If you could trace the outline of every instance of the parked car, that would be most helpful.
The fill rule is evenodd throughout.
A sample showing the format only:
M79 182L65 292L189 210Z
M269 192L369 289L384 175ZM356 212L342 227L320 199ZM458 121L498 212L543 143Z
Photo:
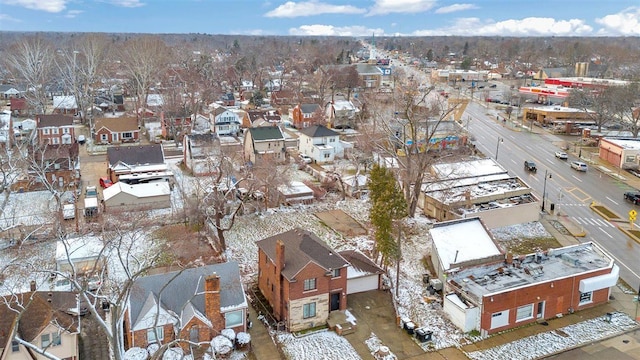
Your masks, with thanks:
M572 161L571 164L571 168L572 168L578 171L586 172L588 168L586 163L578 161Z
M567 160L568 158L568 156L566 152L562 151L556 151L555 153L555 157L562 160Z
M640 192L636 191L632 191L628 192L625 192L624 195L624 199L636 205L640 204Z
M498 86L496 84L492 84L488 87L492 88L496 88Z
M100 186L104 189L109 187L113 185L113 183L109 178L105 177L101 177L99 181Z
M525 160L524 165L525 170L529 172L537 172L537 168L535 163L533 161Z
M305 154L300 154L299 157L301 161L307 164L311 163L313 161L312 158Z
M86 141L86 137L83 135L79 135L77 139L78 143L81 145L83 145Z

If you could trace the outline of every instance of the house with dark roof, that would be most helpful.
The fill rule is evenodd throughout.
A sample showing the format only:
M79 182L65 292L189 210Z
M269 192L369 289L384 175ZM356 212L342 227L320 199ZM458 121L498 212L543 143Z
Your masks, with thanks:
M132 142L138 142L140 138L140 131L138 125L138 121L136 117L122 117L118 118L96 118L94 127L95 131L95 137L94 141L99 144L114 144Z
M256 243L258 247L258 264L259 268L258 283L259 289L273 309L275 319L283 322L289 331L299 331L324 324L328 320L330 312L345 310L347 303L347 270L348 262L337 252L331 248L321 239L311 232L298 228L260 240Z
M229 262L146 276L136 279L132 287L124 320L125 348L138 347L146 348L149 344L158 343L162 344L177 339L208 343L224 329L231 329L237 332L246 332L247 326L248 303L244 291L237 262ZM190 351L190 345L185 342L179 342L185 352Z
M300 129L316 125L321 125L325 123L322 108L317 104L313 103L297 104L291 111L291 119L293 127Z
M109 177L114 183L119 181L120 176L137 174L142 175L151 173L168 172L168 167L164 160L164 152L162 144L152 144L150 145L126 146L110 147L107 149L108 171Z
M12 360L16 359L38 359L43 357L36 355L35 351L19 343L16 339L17 337L36 346L61 359L79 359L80 315L78 300L76 294L72 292L39 292L34 291L6 297L0 301L0 359ZM21 316L13 310L23 305L25 309Z
M280 163L286 161L286 155L285 138L280 128L276 126L271 127L265 127L249 128L244 137L244 158L245 162L250 162L256 164L262 161L269 160Z
M63 144L72 144L75 140L75 130L73 124L73 117L68 115L54 114L43 115L45 114L36 115L37 133L39 141L42 144L56 145Z
M28 110L28 103L26 99L25 98L11 97L10 100L10 110L13 115L26 115Z
M304 154L312 158L315 163L324 163L333 162L336 156L341 156L345 153L338 133L321 125L319 126L313 126L300 130L299 135L298 149L300 153Z
M223 106L235 106L236 101L235 97L233 93L232 93L229 92L222 95L221 94L220 101L221 101Z

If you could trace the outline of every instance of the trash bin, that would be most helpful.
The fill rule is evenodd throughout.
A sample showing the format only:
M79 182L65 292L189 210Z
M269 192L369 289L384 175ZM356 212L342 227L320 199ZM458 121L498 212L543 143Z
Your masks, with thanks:
M555 204L553 203L551 203L550 206L550 211L553 212L554 212L555 208Z
M415 330L415 335L418 341L423 342L421 343L427 342L432 340L432 336L433 332L425 329L423 328L419 328Z
M405 329L406 331L407 327L407 324L411 322L411 319L407 317L402 317L401 320L401 328Z
M410 321L407 323L405 323L405 328L407 332L409 335L413 335L414 333L415 327L416 327L414 323Z

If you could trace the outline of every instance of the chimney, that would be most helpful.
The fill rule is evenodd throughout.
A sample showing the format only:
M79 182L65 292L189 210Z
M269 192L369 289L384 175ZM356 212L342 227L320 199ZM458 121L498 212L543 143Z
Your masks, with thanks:
M30 283L30 290L31 292L35 292L36 290L36 282L35 280L31 280Z
M510 252L506 254L506 264L512 264L513 262L513 254Z
M276 243L275 276L274 287L274 315L278 320L282 320L284 317L284 302L282 298L282 271L285 267L285 248L284 244L282 240L277 240Z
M220 310L220 280L219 276L215 272L211 275L205 277L205 311L205 315L212 323L215 329L219 329L221 319ZM224 322L222 322L222 328L224 328Z

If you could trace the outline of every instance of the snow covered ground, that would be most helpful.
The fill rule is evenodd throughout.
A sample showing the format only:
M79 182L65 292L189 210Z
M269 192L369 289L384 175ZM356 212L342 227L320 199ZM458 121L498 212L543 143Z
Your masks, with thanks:
M351 360L360 360L361 358L346 339L332 331L322 331L310 335L299 337L295 337L291 334L282 332L277 334L277 340L283 347L284 353L288 360L326 360L330 359Z

